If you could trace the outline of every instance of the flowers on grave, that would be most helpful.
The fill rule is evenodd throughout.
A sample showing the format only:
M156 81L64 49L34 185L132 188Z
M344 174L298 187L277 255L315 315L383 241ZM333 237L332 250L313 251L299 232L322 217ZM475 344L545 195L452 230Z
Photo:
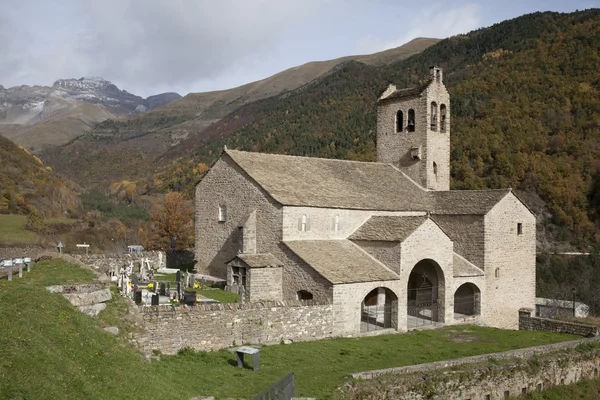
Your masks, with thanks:
M172 308L176 308L174 307L179 306L179 302L176 298L172 297L169 300L169 302Z
M200 288L200 286L197 282L196 284L195 282L194 287L196 289Z
M150 283L147 285L148 289L153 289L154 288L154 284L152 283Z

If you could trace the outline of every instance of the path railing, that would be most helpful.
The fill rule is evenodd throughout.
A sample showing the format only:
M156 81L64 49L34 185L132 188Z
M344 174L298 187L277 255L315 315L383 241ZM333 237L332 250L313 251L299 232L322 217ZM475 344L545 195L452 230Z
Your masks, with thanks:
M15 257L17 258L0 259L0 277L3 277L6 271L8 281L12 281L13 275L13 270L18 267L18 277L21 278L23 277L23 269L26 268L26 271L29 272L34 261L29 257Z

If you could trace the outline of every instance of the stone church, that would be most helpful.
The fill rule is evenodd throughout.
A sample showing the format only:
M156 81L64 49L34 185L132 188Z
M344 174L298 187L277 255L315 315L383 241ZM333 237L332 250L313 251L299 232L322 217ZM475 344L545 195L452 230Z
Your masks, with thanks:
M229 290L240 291L248 301L301 299L333 304L335 334L354 334L383 329L403 331L429 325L438 326L466 323L513 329L518 328L518 309L535 307L535 216L511 189L493 190L450 190L450 142L451 120L450 100L440 67L432 67L428 81L416 88L398 89L391 84L378 100L377 143L377 162L361 162L225 150L206 176L198 183L195 194L196 242L196 268L201 273L226 279Z

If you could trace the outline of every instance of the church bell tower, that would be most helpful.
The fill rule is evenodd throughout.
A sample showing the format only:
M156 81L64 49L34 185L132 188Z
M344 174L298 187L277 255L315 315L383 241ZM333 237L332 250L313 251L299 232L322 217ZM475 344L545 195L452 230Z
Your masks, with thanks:
M377 121L377 161L394 164L425 189L442 191L449 190L450 172L450 104L448 91L443 83L443 70L435 66L430 68L429 79L421 85L415 88L397 89L395 85L390 85L378 100Z

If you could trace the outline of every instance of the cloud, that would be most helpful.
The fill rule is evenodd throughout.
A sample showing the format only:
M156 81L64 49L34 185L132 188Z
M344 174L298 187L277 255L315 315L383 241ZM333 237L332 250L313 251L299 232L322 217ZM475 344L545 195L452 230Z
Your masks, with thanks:
M442 4L438 3L429 6L414 14L406 14L402 15L402 23L399 24L401 33L398 36L388 39L369 36L358 40L356 46L359 53L373 53L400 46L415 38L421 37L438 38L444 38L459 34L468 32L482 26L481 7L475 3L469 3L453 8L446 3ZM410 27L402 31L401 27Z
M155 87L175 87L184 89L194 82L221 79L230 70L238 71L246 63L254 64L258 59L271 57L270 50L278 46L286 33L305 22L322 8L324 3L318 0L289 1L275 0L241 1L237 0L201 1L177 0L88 0L81 2L73 1L70 5L59 10L48 8L48 19L56 20L55 27L47 26L47 32L36 32L35 21L44 17L35 13L36 1L29 0L20 11L13 14L12 27L20 23L29 28L37 42L24 46L29 52L20 55L15 46L0 48L3 57L0 79L18 85L17 79L46 77L45 85L61 77L102 76L128 88L136 94L152 95ZM6 68L18 62L24 66L21 74L7 73ZM0 21L2 37L12 37L5 21ZM59 29L61 25L69 25L78 20L77 29Z

